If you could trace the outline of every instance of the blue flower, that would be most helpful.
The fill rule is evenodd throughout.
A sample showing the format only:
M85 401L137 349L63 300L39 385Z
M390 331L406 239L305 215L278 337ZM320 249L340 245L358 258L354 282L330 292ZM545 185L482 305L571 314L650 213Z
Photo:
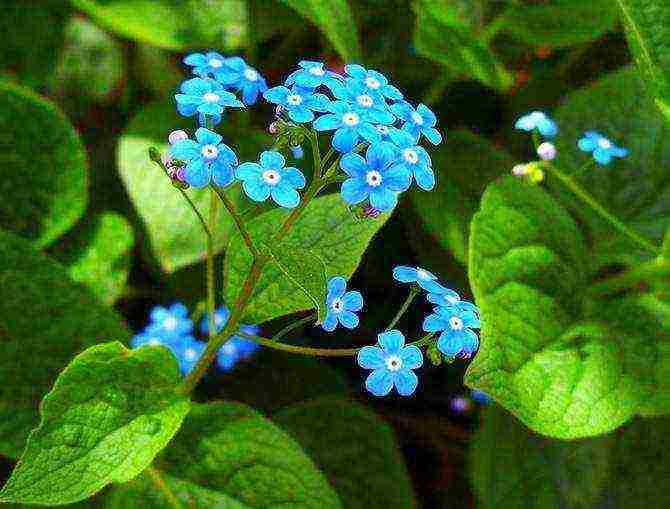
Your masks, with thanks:
M236 364L240 361L250 358L260 347L257 343L237 336L233 336L217 351L217 364L220 369L224 371L229 371L233 369ZM250 326L243 326L239 329L244 333L257 336L258 330L250 330Z
M193 323L188 317L188 309L182 303L178 302L166 308L161 306L157 306L152 309L150 313L150 320L149 327L154 332L160 333L162 335L173 335L178 336L191 333L193 329Z
M200 188L208 185L210 181L219 186L224 187L232 183L234 179L234 168L238 163L237 155L226 145L222 144L222 136L205 128L199 128L195 134L197 141L188 139L179 141L170 148L170 155L174 158L186 162L185 175L186 182L192 186Z
M419 285L423 289L429 292L436 293L442 293L445 289L437 280L437 276L419 267L398 266L393 269L393 276L397 281L405 283L414 283Z
M358 352L357 360L360 367L373 370L365 382L366 389L376 396L388 395L394 386L400 395L409 396L415 391L419 381L413 370L423 366L423 356L421 350L413 345L405 345L405 339L402 333L396 330L392 330L378 335L378 346L365 346Z
M208 77L221 69L225 64L226 58L215 52L209 52L205 54L196 53L186 56L183 61L187 65L193 67L193 73L203 78Z
M271 196L275 203L283 207L290 208L296 207L300 200L300 196L296 189L302 189L306 183L305 176L295 167L285 167L286 162L283 156L275 151L264 151L260 157L260 164L248 162L240 165L237 169L236 174L237 178L243 181L243 188L248 197L257 202L263 202Z
M178 334L170 333L165 332L162 327L155 325L148 326L132 338L130 344L132 348L138 348L145 345L152 346L162 345L169 347L180 337Z
M392 100L398 101L403 99L403 94L395 87L389 84L388 79L382 74L374 70L367 70L363 67L357 64L350 64L345 66L345 72L355 80L365 86L370 93L382 96Z
M439 289L431 291L427 296L427 300L439 307L456 307L464 311L471 311L478 315L480 310L472 303L461 299L460 295L453 290L440 286Z
M578 142L579 149L584 152L592 152L596 162L602 165L608 165L611 161L613 157L621 158L626 157L629 153L627 149L619 147L596 131L588 131Z
M391 111L399 118L405 122L401 128L414 137L417 143L422 135L435 146L442 142L442 137L435 127L437 120L435 115L428 107L423 104L419 104L416 110L406 101L403 101L390 106Z
M221 121L221 117L226 107L239 107L243 108L244 104L239 101L233 94L225 90L222 85L211 79L193 78L182 83L181 88L181 94L176 94L177 110L182 115L188 117L198 114L200 124L204 125L208 119L215 125Z
M515 122L515 129L531 132L536 129L545 137L553 137L557 134L558 130L556 123L544 113L539 111L534 111L521 117Z
M381 141L392 142L392 140L390 134L391 130L396 128L387 125L379 124L374 124L373 128L374 127L380 135L381 139Z
M480 328L480 320L474 311L462 308L457 305L436 308L434 313L426 317L422 328L427 332L436 332L441 331L437 344L438 349L446 356L451 357L460 356L466 358L471 356L477 349L479 345L479 340L472 328Z
M386 141L369 146L365 159L357 153L350 153L343 156L339 165L350 178L343 182L341 189L341 194L345 202L351 205L358 204L369 198L370 203L373 207L382 211L389 211L394 208L397 203L399 193L407 190L411 183L411 174L404 169L393 165L397 160L396 150L394 146Z
M428 191L434 188L435 184L435 176L431 167L432 163L427 151L422 147L417 145L413 136L405 131L391 128L389 135L398 149L400 156L400 160L395 164L394 168L403 169L413 176L418 186L422 189Z
M264 98L269 102L280 105L287 111L288 115L293 121L301 123L313 121L314 117L313 111L323 112L327 110L327 107L330 101L325 95L313 92L313 90L297 86L292 87L289 91L288 87L278 86L267 90L264 94Z
M330 103L328 108L331 113L323 115L316 119L313 124L313 128L318 131L336 130L331 143L334 148L340 152L345 153L351 152L359 142L361 137L371 143L378 143L382 140L380 135L368 118L363 117L360 111L346 101L337 101Z
M353 329L357 327L359 323L359 317L354 313L361 310L363 306L363 298L359 291L346 291L346 280L341 277L334 277L329 280L327 287L326 307L327 311L322 328L330 332L334 331L337 326L338 322L347 329Z
M302 61L298 64L300 68L289 75L285 81L285 85L289 86L295 83L302 87L315 89L319 86L324 85L330 88L334 84L343 78L332 71L324 70L324 62L306 61Z
M192 336L184 336L170 346L170 348L176 357L179 365L180 370L183 375L188 375L193 369L202 355L206 347L206 343L203 342L196 339Z
M232 57L225 60L225 65L214 71L213 72L215 79L227 88L233 88L241 92L243 100L246 105L251 105L255 103L259 95L265 92L268 88L265 80L256 69L250 66L241 57Z
M393 114L389 111L383 97L377 94L373 94L363 85L355 81L349 81L345 85L337 84L332 87L332 94L339 100L349 103L358 114L365 120L374 124L384 124L388 125L394 123L396 119Z

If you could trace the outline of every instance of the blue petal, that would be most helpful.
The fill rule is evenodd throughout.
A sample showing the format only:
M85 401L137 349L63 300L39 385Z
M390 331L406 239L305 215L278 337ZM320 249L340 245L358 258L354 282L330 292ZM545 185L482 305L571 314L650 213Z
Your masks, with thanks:
M449 328L449 324L447 320L438 314L429 314L424 320L423 325L423 330L426 332L435 332L442 331Z
M246 105L253 105L257 100L259 93L259 89L256 83L252 82L248 82L243 86L242 93L243 100Z
M363 157L355 153L348 153L341 158L340 163L340 167L348 176L354 177L363 178L367 171L366 161Z
M323 131L337 129L342 126L341 118L331 113L329 114L323 115L316 119L313 124L313 128L318 131Z
M444 330L438 339L437 346L440 352L449 357L454 357L462 350L464 342L464 335L463 331L455 331L448 329L450 330Z
M440 144L442 140L442 137L438 130L432 127L431 127L422 129L421 133L434 145Z
M248 197L255 201L260 202L267 200L270 195L271 191L270 186L260 179L252 179L243 180L243 188Z
M204 55L199 53L195 53L186 56L183 60L186 65L200 67L206 65L207 61Z
M273 169L277 170L283 168L286 163L284 156L280 153L274 150L265 151L261 154L260 159L260 165L264 168L269 169Z
M464 332L463 351L470 355L471 355L478 349L479 345L479 339L475 333L469 329L465 329Z
M369 196L370 202L373 207L383 212L387 212L393 209L397 204L398 198L398 194L390 189L380 186L371 190Z
M413 147L415 144L414 137L407 132L402 130L393 128L389 130L389 136L391 140L397 147L401 149Z
M202 188L209 184L211 180L211 169L209 165L205 164L201 158L194 159L189 162L185 169L185 178L188 184L197 188Z
M327 287L328 293L327 298L327 302L330 303L334 299L343 297L346 290L347 282L343 277L337 276L331 278L328 282Z
M322 328L327 331L330 332L334 331L337 326L338 322L337 316L333 313L328 313L322 325Z
M218 145L223 140L222 136L208 129L200 127L196 132L195 136L198 142L202 145Z
M382 94L390 99L398 101L403 99L403 94L399 89L392 85L385 85L381 90Z
M182 83L180 88L183 93L188 95L195 96L202 96L211 90L211 83L203 79L199 78L192 78Z
M395 378L394 382L397 390L400 395L404 396L408 396L415 392L418 385L418 376L412 371L403 369L395 373Z
M218 103L204 102L199 104L197 108L198 112L204 115L208 115L213 116L221 114L223 112L223 108Z
M538 131L545 137L553 137L557 134L558 130L556 123L547 117L545 117L539 120L537 124Z
M346 203L350 205L355 205L365 200L369 194L369 187L361 180L355 178L351 178L342 183L341 189L341 196Z
M345 153L351 152L356 146L359 140L358 133L354 129L343 127L337 130L332 140L332 146L340 152Z
M423 355L421 351L417 346L413 345L408 345L403 348L400 353L400 357L403 363L402 365L404 369L417 369L423 365Z
M272 103L279 104L285 104L287 96L290 92L288 88L283 86L279 86L268 89L262 96L268 101Z
M593 152L597 146L597 142L593 138L585 137L581 138L578 142L578 147L581 151L586 152Z
M212 180L214 184L221 187L225 187L231 184L234 180L234 170L232 166L221 158L219 158L211 164L212 174Z
M183 161L188 161L192 159L200 156L200 146L193 140L187 139L180 141L171 147L170 151L170 155L174 158Z
M343 310L338 316L339 321L344 327L348 329L352 329L356 328L359 324L359 317L351 311Z
M393 270L393 277L398 281L406 283L412 283L417 281L417 269L412 267L406 266L396 266Z
M396 147L391 143L387 142L373 143L367 150L366 157L367 162L370 167L377 170L382 170L389 166L397 157L397 152Z
M294 188L300 189L304 188L306 184L306 180L304 176L301 171L296 168L290 167L286 167L282 173L282 180L290 184Z
M237 178L244 181L251 179L254 180L258 180L263 172L263 169L258 163L246 162L237 167L235 174Z
M221 143L217 147L219 151L219 158L222 159L228 163L233 166L237 166L238 162L237 156L232 149L225 144Z
M346 74L355 78L361 79L365 79L367 75L366 69L360 65L356 64L347 64L344 69Z
M279 205L286 208L294 208L300 203L300 195L296 190L287 183L282 181L275 186L271 188L271 198Z
M425 290L430 293L443 293L445 289L441 284L434 280L419 280L419 285Z
M296 122L301 123L309 122L314 119L314 115L312 111L306 107L302 105L292 107L288 108L288 114L291 119Z
M437 121L435 114L425 105L421 102L416 109L417 113L424 119L424 125L431 127L435 126Z
M372 124L367 122L364 122L359 125L357 129L358 133L370 143L381 143L381 136L379 132Z
M433 170L428 166L424 164L420 164L415 167L414 172L414 176L418 186L422 189L426 191L432 190L435 186L435 176Z
M197 111L197 105L195 104L179 104L178 102L177 107L177 111L182 115L188 117L193 116Z
M410 187L412 178L411 174L404 165L397 165L390 168L384 172L382 185L395 192L403 192Z
M405 344L405 339L403 335L400 331L396 330L392 330L385 332L378 335L378 342L386 354L389 355L399 354L399 350L403 348Z
M365 369L377 369L384 368L385 364L385 359L380 348L375 346L365 346L358 351L357 358L357 362L359 366Z
M363 298L360 292L356 291L350 291L345 294L343 298L344 308L349 311L358 311L362 309L364 303Z
M365 383L366 389L375 396L385 396L390 392L394 384L394 377L391 372L384 368L373 370L372 372L368 377Z
M612 156L610 150L604 149L599 147L594 150L593 155L594 159L601 165L607 165L611 162Z

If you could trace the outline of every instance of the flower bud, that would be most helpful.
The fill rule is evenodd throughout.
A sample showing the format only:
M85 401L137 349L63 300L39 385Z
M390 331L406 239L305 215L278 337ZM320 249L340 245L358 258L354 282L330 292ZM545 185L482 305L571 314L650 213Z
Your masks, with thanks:
M537 153L540 158L545 161L549 161L553 160L556 156L557 152L556 148L553 143L549 142L542 142L537 149Z
M301 145L295 145L297 146L292 146L291 149L292 154L295 159L301 159L304 157L304 153L303 149Z
M526 164L517 164L512 168L511 172L514 176L521 177L525 175L528 171L528 165Z
M169 140L170 145L173 145L180 141L182 141L188 139L188 135L185 131L181 130L175 130L170 133L168 137L168 142Z
M378 217L381 213L381 211L380 210L375 208L368 204L363 209L363 217L370 219L374 219Z
M277 121L274 121L270 123L268 127L268 132L273 135L276 135L279 131L279 125Z

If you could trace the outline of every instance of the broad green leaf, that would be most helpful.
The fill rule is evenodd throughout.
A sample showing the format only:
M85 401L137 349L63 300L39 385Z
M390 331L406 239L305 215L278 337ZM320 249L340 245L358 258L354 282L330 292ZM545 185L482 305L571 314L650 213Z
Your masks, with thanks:
M670 173L666 170L670 165L670 124L666 122L645 93L643 84L632 68L609 75L594 85L570 94L556 114L560 129L556 142L559 154L555 162L567 172L574 172L592 157L578 150L577 141L586 130L596 130L630 151L629 157L614 161L608 166L596 166L580 174L579 183L611 212L660 246L665 233L670 226ZM548 175L547 182L552 189L569 208L590 227L589 235L595 244L593 266L613 263L634 266L654 255L640 250L639 246L621 235L560 183Z
M305 209L291 231L281 243L286 248L309 249L324 261L328 278L336 276L349 277L357 267L371 239L387 220L387 214L375 220L358 220L337 193L313 200ZM312 308L313 302L307 297L273 265L266 265L246 312L245 321L252 323L260 323L277 317ZM237 233L230 241L224 266L225 302L234 302L252 264L252 258ZM278 208L263 214L248 224L252 237L259 243L267 243L276 232L290 212Z
M74 356L95 343L112 339L127 340L132 333L122 324L122 318L111 309L100 304L91 291L71 280L66 269L34 249L28 240L0 231L0 366L0 453L16 459L24 446L28 432L38 425L38 403L52 386L56 378Z
M479 38L475 27L469 24L459 13L458 9L448 1L437 1L420 0L415 3L417 21L414 37L414 46L417 53L443 65L453 72L475 79L492 88L505 92L513 83L512 77L485 42Z
M101 301L111 305L121 296L125 289L131 262L130 254L134 243L132 227L124 217L115 213L104 213L93 218L64 238L51 250L51 254L62 263L67 266L72 279L89 287Z
M148 148L154 146L164 152L168 151L167 138L170 131L180 128L185 129L193 135L193 121L179 116L171 105L157 104L146 108L133 119L120 140L117 155L120 174L132 201L147 230L147 239L151 253L158 261L163 270L171 272L205 258L205 235L198 219L184 199L157 165L149 160ZM223 131L227 143L237 153L241 160L256 160L260 151L271 142L269 136L261 131L224 126ZM223 249L235 225L223 206L219 206L219 219L214 230L216 252ZM210 190L188 189L188 193L205 218L209 216ZM250 206L249 201L241 198L241 189L237 186L226 192L242 211Z
M362 53L358 38L358 32L355 21L351 13L351 9L347 0L280 0L288 5L319 28L345 62L357 61L362 57Z
M586 298L589 253L580 230L565 210L542 189L510 177L489 186L471 225L469 274L474 294L482 315L482 345L466 375L466 384L485 391L529 426L540 433L563 438L577 438L610 431L637 414L670 412L670 387L666 378L670 364L670 337L660 318L644 308L636 297L620 298L610 301L596 301Z
M83 213L87 203L87 162L84 147L73 127L55 105L26 89L0 80L0 131L3 137L0 155L0 194L4 197L0 202L0 227L34 240L38 246L43 247L51 243L72 226Z
M323 260L311 250L292 247L284 247L283 243L273 249L267 246L273 261L280 270L283 276L289 280L312 301L314 307L317 311L318 323L322 323L325 318L326 311L324 309L327 291L326 266Z
M157 464L158 468L170 475L195 484L203 488L220 492L251 508L312 508L325 509L342 507L338 498L322 474L297 443L285 432L249 407L235 403L212 403L205 405L194 405L190 414L169 448L160 456Z
M666 0L616 0L621 12L623 21L626 28L627 39L644 83L659 108L666 117L666 121L670 124L670 11Z
M580 0L551 0L543 3L515 4L505 11L503 29L522 41L533 46L541 46L545 45L559 47L582 44L598 38L605 32L614 28L619 13L611 6L611 0L591 0L587 2Z
M324 398L288 407L274 415L273 420L287 430L324 471L340 496L344 506L349 509L387 509L413 508L415 504L411 483L391 427L362 405L344 400Z
M495 178L510 171L514 161L507 153L497 148L489 141L468 131L456 131L450 133L446 141L431 154L434 169L437 175L437 186L432 192L423 192L416 189L410 192L413 209L420 219L425 230L446 250L451 251L459 262L466 264L470 220L477 208L485 186Z
M166 49L181 50L211 46L221 49L232 49L240 47L246 38L247 24L245 5L244 0L211 0L206 2L192 0L71 0L74 6L88 14L99 24L123 37L132 39Z
M124 509L135 506L140 506L147 509L206 508L244 509L250 507L242 504L224 493L204 488L190 482L181 480L166 474L150 466L142 475L125 484L114 486L112 490L105 498L104 509Z
M189 410L189 398L178 390L181 377L175 358L167 349L160 347L146 347L130 351L118 342L94 346L77 356L58 378L52 390L44 399L40 408L41 424L30 435L26 449L12 475L0 493L0 501L53 505L76 502L92 495L111 482L127 482L143 471L176 433Z
M474 490L482 509L516 509L522 507L529 509L631 509L667 506L670 502L670 496L663 480L670 476L670 462L667 458L669 419L637 420L611 434L602 437L566 442L535 435L495 405L485 411L480 429L475 435L471 449L470 468Z

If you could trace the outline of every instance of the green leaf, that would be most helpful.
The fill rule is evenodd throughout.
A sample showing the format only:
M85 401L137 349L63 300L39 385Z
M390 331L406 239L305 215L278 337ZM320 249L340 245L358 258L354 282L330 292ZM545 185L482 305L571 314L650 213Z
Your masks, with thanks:
M670 462L667 458L669 419L638 420L612 434L596 438L567 442L537 436L495 405L485 410L481 426L472 443L470 467L473 486L480 506L484 509L515 509L521 507L532 509L551 509L559 507L566 509L630 509L667 506L670 501L667 488L661 480L670 476Z
M52 386L57 376L76 354L95 343L112 339L126 340L132 335L122 322L122 318L111 309L100 304L89 290L72 281L64 268L34 249L26 239L0 231L0 364L0 453L17 458L25 443L26 435L38 424L38 403Z
M26 449L12 475L0 493L0 501L53 505L75 502L89 497L111 482L127 482L149 466L158 452L164 448L179 428L189 409L190 403L187 396L177 390L181 379L177 363L173 355L163 347L147 347L130 351L117 342L93 346L81 354L61 373L52 390L43 400L40 411L42 419L39 427L31 433Z
M211 46L229 50L240 47L247 36L247 21L244 0L212 0L205 2L194 0L185 0L177 2L173 0L71 0L74 6L90 15L93 19L107 29L123 37L150 44L164 49L181 50Z
M415 190L410 192L412 206L425 230L446 250L451 251L459 262L466 264L470 220L477 208L485 186L495 178L509 172L513 164L512 158L505 152L497 148L488 140L468 131L456 131L450 133L446 141L431 154L437 178L436 188L430 192Z
M626 158L614 161L608 167L596 166L579 174L578 181L604 206L622 220L660 245L664 235L670 226L670 173L666 170L670 162L670 123L666 123L644 91L644 85L632 68L609 75L594 85L572 93L558 110L556 116L561 130L556 140L559 153L555 163L571 174L590 159L590 155L579 151L576 142L586 130L595 129L630 152ZM547 183L573 213L589 226L589 235L595 244L592 262L595 271L600 265L615 264L634 266L654 255L641 250L639 246L621 235L576 197L560 182L548 175Z
M118 214L108 212L91 219L64 238L51 250L51 254L62 263L67 266L72 279L89 287L100 301L111 305L122 295L125 289L130 269L131 253L134 241L132 227L124 217Z
M282 507L317 508L322 509L342 507L338 498L322 474L294 440L277 426L250 408L236 403L214 403L205 405L195 405L180 431L169 448L160 457L157 466L168 474L198 485L203 488L220 492L249 507L269 509Z
M171 130L179 128L192 129L193 121L177 115L173 107L166 104L156 104L146 108L133 119L120 140L117 155L120 174L128 192L147 231L147 239L151 253L165 271L172 272L187 265L203 260L206 255L204 233L200 222L184 199L157 165L149 160L148 149L153 146L159 147L163 154L168 149L167 136ZM222 132L226 139L226 143L237 152L241 160L256 160L261 149L270 143L270 137L261 131L243 128L225 127ZM233 221L221 205L218 220L214 231L216 252L221 251L225 246L231 232L235 227ZM205 218L209 215L210 190L188 189L188 193ZM239 187L235 187L226 193L242 210L249 207L249 201L241 199L242 193Z
M273 249L269 245L267 248L274 262L280 270L284 277L291 281L313 303L313 307L317 310L317 323L322 323L325 318L326 312L324 308L327 290L326 266L323 260L311 250L292 247L284 247L283 243Z
M666 0L617 0L626 29L627 39L644 83L659 108L666 117L666 121L670 124L670 12Z
M87 162L84 147L73 127L58 109L50 102L34 94L28 89L0 80L0 131L3 137L3 149L0 155L0 194L4 197L0 202L0 227L10 230L35 241L38 246L43 247L51 243L71 227L84 212L87 199Z
M470 280L482 317L482 338L480 351L466 373L466 384L485 391L529 426L540 433L563 438L576 438L610 431L637 414L670 412L667 372L670 367L670 337L660 318L646 310L636 297L597 301L587 298L589 253L580 230L565 210L542 189L510 177L489 186L471 225L470 252Z
M414 46L418 54L440 63L453 72L475 79L492 88L502 91L508 90L513 82L513 78L489 47L485 41L481 40L476 32L476 28L467 22L459 13L458 9L449 3L420 0L414 4L417 18L414 39Z
M359 220L351 213L339 194L333 194L313 200L305 209L291 231L282 242L282 249L308 249L324 261L328 278L336 276L350 277L359 264L371 239L383 225L389 216L385 215L375 220ZM277 317L312 308L314 303L301 292L296 292L296 286L284 276L275 265L266 265L246 312L245 321L252 323L260 323ZM252 260L239 235L234 235L228 247L224 270L225 302L235 302L237 294L251 267ZM289 212L281 209L274 209L248 223L251 235L258 244L266 242L275 234Z
M330 42L345 62L357 61L362 57L362 53L358 37L358 31L347 0L281 0L318 27Z
M373 413L358 403L329 398L316 400L287 408L274 415L273 420L289 432L324 471L340 496L344 506L350 509L390 509L411 508L415 507L412 486L392 429Z
M525 43L535 46L541 46L545 45L559 47L583 44L598 38L605 32L614 28L619 13L611 6L611 0L591 0L587 2L580 0L552 0L544 3L526 5L516 4L507 9L503 15L504 22L503 29Z

